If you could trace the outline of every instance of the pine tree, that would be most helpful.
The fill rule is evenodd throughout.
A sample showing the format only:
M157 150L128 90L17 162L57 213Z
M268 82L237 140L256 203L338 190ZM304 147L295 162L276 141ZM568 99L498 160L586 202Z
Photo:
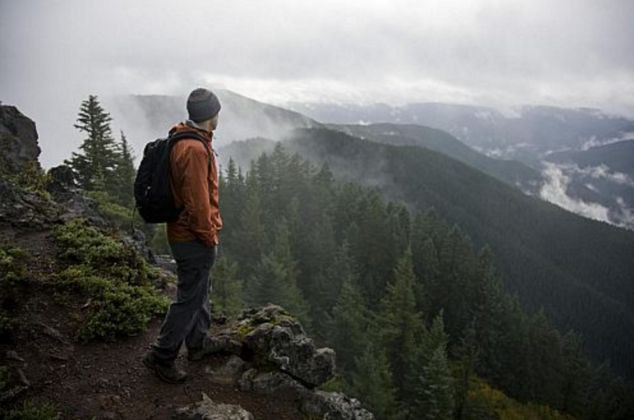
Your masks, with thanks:
M349 277L344 282L341 288L341 292L337 303L333 309L333 318L330 337L331 343L336 351L337 357L337 364L347 378L351 372L353 370L355 357L362 353L369 343L365 330L367 325L368 316L364 300L360 292L354 283L353 279Z
M418 387L418 392L413 407L414 415L410 418L419 419L451 419L453 415L454 404L452 378L447 359L446 352L444 346L438 346L433 352L429 360L422 369L422 373Z
M251 304L256 305L271 303L280 305L300 320L306 329L310 329L309 307L297 285L298 277L297 264L292 255L289 238L289 232L286 222L283 220L278 223L272 248L270 252L262 256L253 276L248 285L247 294Z
M238 277L238 266L229 256L221 256L215 264L212 279L213 284L212 293L212 300L214 311L230 316L234 316L238 314L243 307L242 284Z
M112 191L112 195L119 204L128 207L132 205L134 198L134 181L136 173L134 165L134 157L131 148L123 131L120 132L120 141L117 152L117 160L113 175Z
M73 152L70 160L64 161L73 171L79 186L87 190L93 190L96 177L101 176L108 183L117 164L117 153L115 141L112 137L110 125L111 117L99 103L97 96L90 95L88 99L82 102L77 121L74 127L87 135L80 147L81 153Z
M400 418L397 407L396 395L396 391L394 387L388 361L385 353L378 348L375 344L369 344L360 354L355 360L356 367L352 375L350 389L350 394L360 399L375 416L378 420L385 419L395 419Z
M231 242L234 246L235 258L239 265L241 275L245 278L249 278L254 273L256 264L260 259L265 237L265 232L263 220L263 208L256 170L253 166L251 170L247 175L245 189L245 198L240 215L239 222L236 226L235 230L230 233L230 238Z
M412 266L412 251L408 249L398 262L394 272L394 281L387 286L386 294L381 303L381 310L379 316L379 333L381 337L383 346L387 354L393 376L394 382L398 390L398 396L401 401L409 401L414 391L414 386L410 372L415 369L417 354L425 329L421 315L416 310L416 304L413 290L415 279Z

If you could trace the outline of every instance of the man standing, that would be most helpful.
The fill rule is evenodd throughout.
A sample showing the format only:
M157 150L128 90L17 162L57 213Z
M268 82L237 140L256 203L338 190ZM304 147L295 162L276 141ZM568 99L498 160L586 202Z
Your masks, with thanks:
M173 127L170 131L170 135L182 132L194 132L192 139L182 139L173 145L170 153L171 187L176 207L183 209L177 221L167 224L168 241L177 266L178 283L176 299L171 305L162 324L159 336L143 360L144 364L161 379L170 383L180 383L186 379L186 373L176 367L174 362L184 341L191 361L199 359L206 353L209 340L207 334L211 321L208 295L210 286L210 271L215 259L219 232L223 226L218 204L218 171L212 146L213 131L217 128L220 103L214 92L200 88L191 92L187 101L188 120Z

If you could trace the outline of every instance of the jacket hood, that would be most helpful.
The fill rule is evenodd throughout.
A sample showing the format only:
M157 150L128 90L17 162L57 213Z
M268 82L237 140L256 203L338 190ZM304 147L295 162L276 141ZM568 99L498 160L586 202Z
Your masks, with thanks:
M169 131L170 136L176 133L187 131L194 131L201 135L211 143L213 139L213 131L208 131L196 126L194 122L188 121L179 123L173 126Z

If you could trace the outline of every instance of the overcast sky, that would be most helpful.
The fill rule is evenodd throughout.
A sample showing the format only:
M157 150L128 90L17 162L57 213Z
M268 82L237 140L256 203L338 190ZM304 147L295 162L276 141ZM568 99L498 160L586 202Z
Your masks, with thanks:
M501 107L522 104L545 104L575 107L588 106L634 117L634 0L547 0L329 1L272 0L176 1L58 1L0 0L0 99L6 104L14 104L38 122L41 137L43 128L56 133L61 126L70 126L82 99L89 94L148 93L185 94L197 85L221 86L260 100L281 104L287 101L384 102L395 104L435 101L490 105Z

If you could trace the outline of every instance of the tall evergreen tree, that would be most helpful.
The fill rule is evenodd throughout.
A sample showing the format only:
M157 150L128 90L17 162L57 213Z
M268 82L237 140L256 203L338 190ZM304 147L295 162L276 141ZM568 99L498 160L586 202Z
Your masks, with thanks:
M369 340L366 334L366 329L368 318L368 314L363 297L354 282L352 278L348 277L344 282L337 303L333 309L333 318L330 337L330 341L336 351L337 357L337 365L348 379L353 370L355 357L358 357L369 344Z
M418 390L413 407L412 419L426 419L435 420L440 419L447 420L452 418L454 408L452 376L449 367L445 348L441 345L436 348L422 370L422 374L418 386Z
M214 311L230 316L234 316L238 314L243 307L242 284L238 276L238 266L229 256L221 256L218 260L214 267L212 279L213 283L212 294L212 301Z
M243 206L240 213L239 223L236 226L235 230L229 232L230 241L234 246L234 252L235 258L239 265L241 275L248 280L255 270L255 266L260 259L265 239L265 231L263 219L263 207L261 197L261 191L257 179L256 169L252 165L252 169L247 176L245 186L245 197Z
M134 181L136 173L134 165L134 158L132 150L123 131L120 132L120 143L118 144L116 164L113 172L112 195L118 203L124 206L131 206L134 200Z
M291 253L288 228L286 222L283 220L278 224L272 248L270 252L262 256L253 276L248 285L247 295L251 304L260 305L270 303L281 305L293 315L300 319L306 328L310 328L309 307L297 285L298 277L297 264Z
M375 344L369 344L360 354L355 360L356 369L352 375L350 389L350 393L361 400L375 416L378 420L387 419L392 420L402 418L399 414L395 390L387 358L382 350Z
M395 385L398 390L398 396L401 401L410 401L414 390L414 385L410 372L415 369L418 351L425 329L421 315L416 309L414 290L415 277L413 272L411 250L408 249L398 262L394 272L394 281L388 285L385 296L381 303L381 308L379 316L379 324L381 339L389 361Z
M117 148L110 129L111 117L99 103L97 96L91 94L88 99L82 102L75 127L87 136L80 147L81 152L73 152L71 158L65 162L73 171L79 186L87 190L92 190L97 177L102 175L107 182L118 163Z

